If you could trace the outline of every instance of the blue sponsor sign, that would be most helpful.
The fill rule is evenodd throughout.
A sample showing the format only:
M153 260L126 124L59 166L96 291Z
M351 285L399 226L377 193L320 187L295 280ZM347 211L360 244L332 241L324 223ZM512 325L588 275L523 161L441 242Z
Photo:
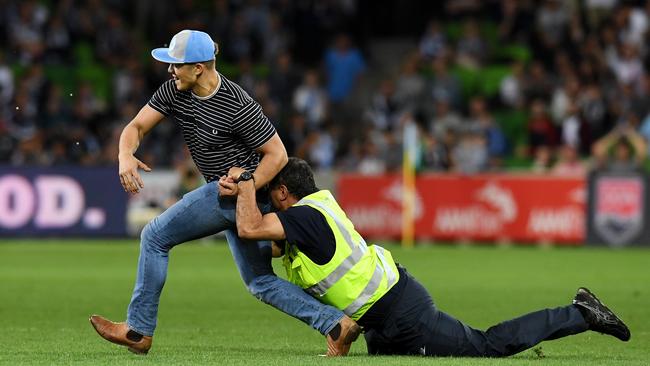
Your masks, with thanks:
M69 236L126 236L126 212L128 197L121 186L116 167L22 167L0 166L0 237Z

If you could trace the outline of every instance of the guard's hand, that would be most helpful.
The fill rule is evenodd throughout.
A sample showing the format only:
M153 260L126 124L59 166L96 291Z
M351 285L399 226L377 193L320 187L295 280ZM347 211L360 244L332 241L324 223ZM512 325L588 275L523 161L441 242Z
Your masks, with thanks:
M238 192L238 185L232 177L223 175L219 180L219 196L236 196Z
M144 184L138 172L138 168L140 168L147 172L151 172L151 168L136 158L132 155L119 155L119 175L121 184L127 193L138 193L140 189L144 188Z

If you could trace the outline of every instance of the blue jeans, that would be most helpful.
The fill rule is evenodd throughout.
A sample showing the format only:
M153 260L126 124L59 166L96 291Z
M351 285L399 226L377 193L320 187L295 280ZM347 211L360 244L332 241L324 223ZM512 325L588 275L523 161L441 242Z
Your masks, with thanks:
M146 225L141 234L141 244L136 283L127 314L127 323L130 328L144 335L152 336L156 326L159 298L166 279L169 252L175 245L199 238L225 231L230 249L241 276L251 294L262 301L304 322L325 335L335 327L344 315L340 310L319 302L297 286L275 276L271 264L271 243L267 241L254 242L240 239L237 235L235 223L236 211L236 202L233 196L220 198L216 182L212 182L184 195L182 199ZM260 204L261 212L269 212L271 204Z

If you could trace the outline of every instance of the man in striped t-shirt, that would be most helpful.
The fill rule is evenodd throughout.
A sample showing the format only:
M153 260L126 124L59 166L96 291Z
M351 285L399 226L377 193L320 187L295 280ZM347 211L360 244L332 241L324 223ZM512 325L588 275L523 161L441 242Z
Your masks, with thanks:
M286 150L274 128L258 104L240 87L219 74L215 68L215 57L219 49L207 33L196 31L184 30L174 36L168 48L159 48L152 51L152 55L156 60L170 64L169 71L173 78L164 83L122 132L119 144L119 174L122 185L127 192L138 193L144 186L137 169L151 171L149 167L133 156L143 137L166 116L173 116L181 126L184 139L196 164L208 183L187 194L179 201L149 223L141 232L141 247L135 288L128 309L126 322L115 323L95 314L89 320L100 335L111 342L126 346L135 353L147 353L150 348L156 323L159 298L165 281L168 263L168 252L176 245L198 238L225 231L230 248L243 280L251 293L257 298L306 323L327 336L330 356L345 354L350 347L344 340L349 338L349 332L359 332L359 326L339 310L322 304L294 285L274 275L271 264L271 244L267 241L261 241L254 245L244 243L237 235L235 224L235 209L237 185L226 180L228 169L234 166L243 167L253 172L252 179L257 190L264 187L287 162ZM266 212L272 209L267 194L263 190L258 193L261 205Z

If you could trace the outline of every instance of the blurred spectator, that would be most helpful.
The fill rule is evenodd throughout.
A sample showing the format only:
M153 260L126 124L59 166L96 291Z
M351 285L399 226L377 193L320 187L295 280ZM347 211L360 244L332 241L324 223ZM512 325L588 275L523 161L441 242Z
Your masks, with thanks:
M647 154L647 146L642 136L627 124L620 124L619 126L594 143L593 152L597 169L612 172L631 172L640 170Z
M130 38L128 31L124 26L122 17L114 11L109 11L106 17L105 26L100 33L98 32L96 44L96 52L100 60L110 66L116 66L121 64L131 53L130 48L133 42Z
M575 147L569 144L565 144L559 149L558 159L551 169L551 173L556 176L569 177L585 177L587 170L584 163L579 158L578 152Z
M90 83L86 82L81 84L75 96L73 114L76 120L82 125L91 128L96 127L100 115L105 111L106 105L95 93Z
M235 14L231 19L231 25L225 39L224 56L228 61L235 62L245 59L251 59L253 56L253 42L248 25L242 14Z
M586 0L585 4L587 19L589 23L591 29L595 29L606 17L616 5L620 0Z
M53 85L49 89L44 109L40 116L42 120L41 124L47 131L51 135L62 135L70 123L71 113L69 104L64 95L61 87L57 85Z
M206 30L219 45L225 42L228 32L229 27L231 26L230 21L232 17L228 0L212 0L211 16L210 14L211 21L206 26ZM274 59L275 55L274 55L266 60L270 61Z
M288 52L291 42L291 38L287 31L283 27L281 16L275 13L269 13L269 20L268 31L262 34L264 51L264 59L266 62L270 62L278 57L281 53Z
M433 135L428 133L424 133L421 138L422 150L422 167L424 170L439 171L445 171L449 169L451 164L450 161L450 154L449 147L443 141L438 139Z
M403 156L403 147L401 141L398 140L397 134L390 130L385 130L383 133L383 144L381 147L382 160L385 162L385 168L387 173L394 173L399 172L402 164Z
M537 36L540 41L542 47L540 57L543 60L549 60L548 56L552 56L554 51L561 46L565 39L569 23L570 15L564 7L564 2L557 0L544 0L537 10L536 17L536 28Z
M620 47L620 56L618 56L609 61L609 66L617 77L619 83L626 84L636 84L642 80L643 72L643 66L636 47L631 44L622 44Z
M400 72L395 83L395 99L400 106L404 109L413 112L419 104L426 85L424 78L419 72L418 67L418 60L417 55L414 54L407 57L403 63Z
M71 35L65 24L65 19L61 13L57 12L49 21L45 33L45 38L44 42L45 48L45 62L50 63L56 63L61 64L69 62L72 42Z
M300 74L295 65L293 65L291 55L287 52L282 52L277 57L268 78L270 96L277 102L281 109L285 108L287 109L291 106L291 102L294 90L300 82ZM281 113L286 111L282 110Z
M530 3L526 1L514 0L504 0L500 2L500 11L498 19L499 28L498 29L499 39L502 41L526 44L529 40L530 29L533 23L532 19L532 15L530 11Z
M338 103L344 101L351 93L361 75L365 70L365 61L359 50L353 47L348 36L344 34L340 34L336 38L334 45L326 51L325 60L325 65L328 79L327 88L330 101Z
M570 79L575 78L576 72L575 68L573 64L568 53L564 51L558 51L555 56L554 65L554 74L552 75L553 81L553 86L557 87L557 86L561 84L566 80Z
M11 100L14 92L14 77L11 69L6 63L4 51L0 50L0 114L5 113L4 109Z
M452 74L449 71L446 59L442 57L438 57L432 61L433 77L430 83L430 96L434 102L443 99L448 101L453 109L459 109L461 102L461 86L459 80Z
M44 154L42 152L44 148L43 143L42 136L38 134L33 134L27 138L22 139L18 144L18 146L12 157L12 164L17 165L44 165L48 164L48 157Z
M43 5L33 0L22 1L15 7L9 8L11 12L8 17L9 24L8 25L12 45L19 55L19 59L24 65L41 58L45 49L43 41L43 29L47 21L48 15L48 9Z
M50 82L46 76L43 65L37 62L28 68L25 75L20 79L20 87L26 91L30 100L34 103L37 113L41 110L45 101L46 93L47 89L49 88Z
M540 145L534 152L534 159L531 168L532 172L538 174L545 174L549 172L552 165L553 154L553 150L550 146L546 145Z
M477 15L481 13L483 9L483 2L479 0L457 0L446 2L446 11L448 15L453 16L468 16Z
M528 142L531 155L536 156L536 150L540 147L556 146L558 140L556 130L549 117L546 111L546 107L544 103L541 99L536 99L531 103L530 112L531 116L528 122Z
M403 110L400 109L395 93L395 87L394 82L390 79L383 79L380 84L379 89L372 97L370 105L366 112L366 117L371 123L374 128L382 131L395 129L397 126Z
M362 145L358 140L353 140L349 145L344 157L341 160L337 168L345 172L357 172L359 166L362 159Z
M308 124L310 128L317 128L327 116L327 95L325 91L320 85L318 73L313 69L306 72L303 79L303 83L296 88L293 95L293 108L297 111L305 115Z
M445 57L447 54L447 47L446 38L443 32L442 32L440 23L434 20L429 23L426 31L421 38L419 45L419 52L422 58L426 60L432 60L441 57Z
M643 46L644 38L645 34L648 29L648 16L642 8L636 8L631 5L631 3L624 2L615 14L614 20L619 30L619 38L622 43L639 47Z
M506 138L503 132L487 108L486 100L480 97L475 97L470 102L470 116L465 128L475 129L484 134L486 141L487 154L489 159L488 166L491 169L499 168L502 164L502 160L507 151L507 143Z
M246 25L247 29L249 29L254 37L259 38L263 38L265 35L270 33L270 21L269 12L266 2L259 0L248 0L242 10L242 17Z
M298 150L303 142L305 141L310 130L307 123L304 115L299 113L294 113L289 118L286 130L280 131L282 139L287 150L289 156L298 155Z
M244 90L256 99L260 98L255 94L255 89L258 82L257 78L253 70L253 65L251 61L248 57L243 57L239 59L238 66L239 76L238 74L237 82Z
M329 126L309 132L301 146L297 150L296 155L308 161L310 164L318 169L331 169L334 165L334 160L337 149L337 132L334 126Z
M456 46L456 62L461 66L476 69L481 67L487 55L487 46L485 41L481 37L479 27L475 20L467 20L463 26L463 33Z
M34 100L30 96L28 90L23 86L17 91L13 104L16 107L10 111L7 125L9 134L16 140L21 141L32 138L37 132L37 122L38 108Z
M511 70L509 74L501 80L500 87L500 95L502 103L508 107L513 108L519 108L523 107L525 100L523 93L526 83L524 71L524 66L522 62L516 62L511 65Z
M452 149L451 156L451 167L453 171L465 174L474 174L487 170L489 159L486 140L485 136L479 130L469 130L461 133L458 144Z
M580 116L578 107L575 102L571 101L567 109L566 116L561 122L562 143L576 148L580 153L588 154L592 142L590 133Z
M147 94L146 80L144 78L143 71L137 58L129 57L123 61L123 67L118 69L113 75L112 85L113 89L113 103L117 108L124 103L130 101L134 101L142 105L147 102L142 96Z
M358 170L359 174L366 175L380 175L386 173L386 164L382 157L376 144L370 140L363 144L361 151L361 157L358 164Z
M548 74L544 66L541 62L534 62L530 67L529 74L525 85L526 87L524 91L527 101L532 101L536 99L549 100L554 87L553 81Z
M436 139L443 139L448 133L457 134L461 129L463 125L461 117L451 109L448 100L444 98L439 98L435 104L435 114L430 123L429 127L429 131Z
M596 139L602 136L607 130L608 126L606 122L607 120L607 108L600 88L595 84L589 84L582 91L578 99L578 104L580 108L582 116L587 125L592 136Z
M564 79L562 86L556 88L553 94L550 107L551 115L554 121L559 124L566 118L569 113L575 114L577 111L568 112L572 103L575 104L580 92L580 84L578 79L574 76Z

